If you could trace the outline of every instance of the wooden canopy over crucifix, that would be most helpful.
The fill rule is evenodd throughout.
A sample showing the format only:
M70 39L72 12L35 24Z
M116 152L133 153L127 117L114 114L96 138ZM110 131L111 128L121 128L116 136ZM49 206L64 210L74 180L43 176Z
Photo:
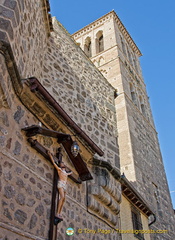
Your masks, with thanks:
M32 125L32 126L25 128L21 129L27 132L26 135L27 137L31 137L37 134L39 134L50 137L57 138L58 143L61 143L64 148L66 151L79 176L82 181L91 180L92 178L92 177L85 163L82 159L80 153L75 157L73 155L71 151L71 147L73 143L73 141L71 137L71 135L62 133L45 128L36 125Z

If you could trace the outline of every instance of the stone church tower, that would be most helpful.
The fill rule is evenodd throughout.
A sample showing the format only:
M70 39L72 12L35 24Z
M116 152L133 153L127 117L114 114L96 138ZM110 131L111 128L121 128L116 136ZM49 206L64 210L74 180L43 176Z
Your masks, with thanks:
M168 229L169 234L161 237L161 234L152 234L152 239L174 239L174 215L163 163L158 141L157 134L154 124L145 84L143 79L139 62L139 58L142 54L117 15L112 11L99 19L73 34L73 38L95 65L101 72L116 90L115 95L116 111L117 115L118 133L121 171L136 188L141 195L150 205L156 217L156 221L152 228L156 230L159 229Z
M55 18L51 19L49 0L12 0L0 0L0 25L0 200L0 239L7 240L26 240L30 239L45 240L65 240L70 239L69 234L74 234L71 239L76 240L151 240L174 240L174 214L156 132L138 59L142 54L114 11L111 12L74 34L75 42L66 30ZM66 200L63 207L63 221L57 224L55 217L59 196L57 189L58 178L57 173L48 155L48 148L53 155L55 161L59 162L63 159L65 164L72 172L67 181L67 189ZM75 141L81 149L76 157L73 150ZM152 230L161 230L153 234Z

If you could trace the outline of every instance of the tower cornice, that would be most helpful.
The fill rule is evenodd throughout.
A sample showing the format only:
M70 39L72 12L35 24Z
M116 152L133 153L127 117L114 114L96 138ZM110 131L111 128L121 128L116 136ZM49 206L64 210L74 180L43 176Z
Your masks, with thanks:
M135 52L139 55L137 56L142 56L142 54L141 52L134 41L129 33L118 16L113 9L112 11L108 13L91 23L79 30L73 34L72 35L72 36L75 40L84 35L93 30L91 29L96 29L98 27L102 25L107 21L112 18L113 18L116 22L120 31L121 31L124 36L126 40L133 50Z

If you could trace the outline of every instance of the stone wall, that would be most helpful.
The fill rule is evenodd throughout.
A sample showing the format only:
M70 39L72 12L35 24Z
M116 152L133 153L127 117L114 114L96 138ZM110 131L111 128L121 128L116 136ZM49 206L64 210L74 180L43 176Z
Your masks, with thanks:
M1 71L3 76L0 80L0 84L5 92L4 97L9 96L8 100L4 98L1 99L0 120L1 131L0 142L1 147L0 160L0 189L1 207L0 226L1 230L0 237L5 240L21 239L48 239L48 235L50 219L53 173L53 165L30 147L24 132L20 129L33 124L38 124L38 119L27 109L21 104L14 91L4 58L4 56L1 56ZM75 240L82 239L96 239L100 240L104 239L104 233L101 233L99 229L105 230L110 228L106 223L116 227L119 224L117 215L111 212L119 212L119 207L121 191L119 183L108 173L100 174L101 182L97 181L100 169L96 167L96 171L90 164L89 167L94 177L94 181L88 183L89 187L94 184L104 187L103 193L107 195L107 200L113 199L111 206L107 207L108 204L105 199L99 199L97 210L91 209L95 204L89 204L89 211L87 208L87 198L94 203L94 199L92 191L86 189L86 183L79 185L70 180L68 182L67 199L63 211L64 222L59 225L58 239L68 239L65 232L67 227L73 227L75 231ZM58 146L57 141L51 138L39 136L34 137L45 147L54 152ZM68 158L64 153L63 157L66 164L75 172ZM119 236L114 232L110 237L117 240ZM99 234L88 233L88 230L98 230ZM106 187L106 180L112 182ZM4 87L3 82L8 83ZM99 220L99 215L102 220Z
M114 100L114 90L113 88L100 73L85 55L82 51L74 42L70 37L70 36L60 24L59 24L55 18L54 25L55 33L52 33L52 37L48 45L48 54L45 55L45 63L42 76L40 79L42 83L65 110L73 119L92 139L105 153L104 159L119 168L119 164L117 140L116 123Z
M120 129L119 131L119 138L123 141L120 146L120 150L124 152L124 154L128 155L128 158L123 158L120 154L121 164L121 171L125 173L126 177L131 181L145 200L149 203L156 215L156 222L150 227L154 229L158 229L168 230L168 233L163 236L163 239L173 239L174 229L174 215L164 167L159 145L157 134L155 128L145 84L141 74L140 77L129 60L126 61L122 50L120 53L120 67L122 75L121 79L124 91L123 97L121 96L116 100L119 107L121 104L121 110L117 109L117 114L123 114L123 119L117 118L120 121L118 125L121 130L122 122L124 118L128 123L126 132L120 135ZM127 149L123 143L127 140L128 145ZM131 83L133 87L133 92L131 91ZM145 107L143 112L142 103ZM153 234L150 239L154 239ZM134 99L132 96L134 91ZM128 150L130 146L130 154ZM162 237L157 234L157 237Z
M0 3L0 39L10 43L16 62L21 78L33 76L39 77L42 70L44 53L46 49L48 37L48 32L45 17L45 9L44 11L45 0L40 0L36 1L32 0L30 2L26 0L2 0Z
M119 131L119 140L121 167L121 172L124 172L126 176L134 185L145 200L149 203L156 215L156 222L150 228L157 229L168 230L168 233L163 236L163 239L173 239L174 229L174 215L169 190L162 158L161 154L156 130L155 129L154 123L146 90L146 87L142 78L138 76L132 66L129 62L125 62L124 57L120 56L120 66L122 74L121 80L124 91L123 97L121 94L116 100L117 108L117 115ZM133 85L135 96L135 101L132 97L130 86L131 83ZM144 113L142 110L140 98L142 96L144 107ZM161 235L157 234L157 235L161 240ZM154 239L153 234L150 239ZM127 125L123 124L127 122ZM127 141L127 147L125 146Z
M30 114L17 98L14 92L9 74L8 73L4 59L1 54L1 72L4 76L0 80L1 84L3 81L7 83L8 88L6 88L5 95L9 97L10 104L6 107L1 107L0 112L0 129L1 133L0 140L1 151L0 158L0 183L1 207L0 224L2 231L0 235L1 239L14 239L14 236L19 234L19 239L29 239L24 235L32 237L31 239L36 239L36 235L39 239L46 235L48 230L48 226L50 215L51 191L52 187L52 177L51 164L45 162L41 156L37 156L35 151L32 150L27 142L25 136L20 129L33 123L37 124L38 120ZM23 231L24 237L20 237L20 235Z
M120 151L128 157L123 158L120 154L121 166L121 172L124 172L127 178L132 182L139 192L152 208L156 215L156 223L150 227L154 229L167 229L168 233L162 237L165 239L172 239L174 228L174 215L167 181L163 162L160 150L159 143L150 106L145 84L141 72L139 74L127 56L121 50L119 51L120 59L121 80L124 92L123 96L119 96L116 101L117 107L117 115L119 131L119 143L121 140ZM125 132L121 133L122 129L122 125L124 121L128 123ZM130 83L134 87L131 92ZM135 99L131 96L134 91ZM124 143L124 142L128 142L128 148ZM141 106L142 103L144 106L144 112ZM153 234L150 239L154 239ZM129 47L129 49L132 54L132 50ZM140 97L143 99L141 103Z
M128 113L132 112L133 121L131 121L131 138L135 163L135 169L137 182L134 183L138 190L147 201L150 205L154 206L154 210L156 214L157 219L156 223L152 226L154 229L154 225L157 225L157 228L162 229L168 229L169 240L173 235L174 229L173 225L174 221L170 195L168 194L169 192L167 180L165 175L163 162L158 143L157 134L155 129L151 126L149 122L145 120L144 116L139 116L135 110L135 107L130 105L130 109L128 109Z

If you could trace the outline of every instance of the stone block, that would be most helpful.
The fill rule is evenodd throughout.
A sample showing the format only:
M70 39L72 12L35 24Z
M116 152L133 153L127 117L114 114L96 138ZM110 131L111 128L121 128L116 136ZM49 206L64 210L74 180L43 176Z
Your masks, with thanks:
M6 18L11 19L12 23L14 28L17 27L16 19L15 18L15 14L13 10L6 8L2 6L0 6L0 15Z
M19 193L16 197L16 201L18 204L23 206L24 204L25 206L25 199L26 199L24 195L25 194Z
M12 217L8 208L5 208L4 210L4 214L3 212L4 216L5 216L10 220L12 220Z
M3 146L1 147L5 146L6 139L5 136L0 136L0 146Z
M24 115L24 109L23 111L20 105L19 107L18 105L17 110L14 115L14 118L17 123L19 123L22 118Z
M30 221L28 225L29 229L34 229L32 228L36 227L38 218L34 213L31 217Z
M14 36L13 28L11 24L11 21L7 19L5 19L1 17L0 18L0 26L2 27L0 27L3 31L7 32L9 37L10 37L11 40L13 40Z
M21 147L21 145L17 140L15 143L15 147L13 151L14 155L20 155L22 145Z
M8 36L6 32L1 30L0 31L0 40L2 40L6 42L9 42Z
M17 2L16 0L7 0L4 2L4 6L8 7L9 8L14 10L16 8Z
M4 196L8 199L10 199L14 197L16 193L16 192L13 186L9 185L6 185L4 188Z
M44 213L44 206L41 204L40 204L35 208L35 212L40 216L42 216Z
M32 207L33 207L33 205L37 202L33 199L28 199L27 206Z
M14 214L15 220L17 220L20 224L24 225L24 224L27 219L27 214L23 211L19 209L17 210L16 210Z

